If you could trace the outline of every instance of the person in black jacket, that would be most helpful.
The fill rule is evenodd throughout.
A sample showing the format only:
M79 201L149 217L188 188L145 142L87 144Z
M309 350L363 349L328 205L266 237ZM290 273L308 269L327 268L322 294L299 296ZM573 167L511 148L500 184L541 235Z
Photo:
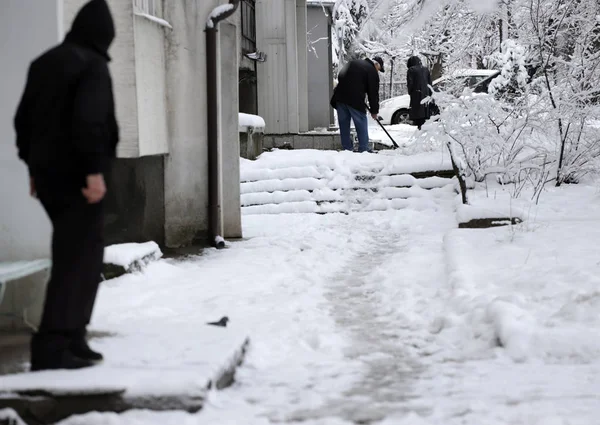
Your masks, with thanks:
M74 369L90 366L102 359L102 354L92 351L86 341L86 328L90 321L101 276L104 250L103 231L103 200L106 190L104 177L114 156L119 138L116 119L111 78L108 67L108 50L115 36L114 23L106 0L90 0L79 12L64 42L41 55L31 63L24 92L14 120L17 138L18 155L29 168L31 195L38 198L48 215L53 226L51 251L53 263L50 280L48 284L41 323L31 342L31 369Z
M422 103L424 99L431 95L431 91L429 87L432 83L429 70L425 67L417 56L413 56L408 59L407 66L407 87L410 98L410 104L409 117L420 130L425 121L430 118L430 111L428 103Z
M333 108L337 110L342 146L344 150L353 151L353 145L350 134L351 119L355 126L359 142L359 152L368 151L368 119L366 113L367 108L364 100L368 96L370 113L373 119L378 120L379 104L379 72L385 72L383 60L378 56L371 59L349 61L341 70L338 77L338 84L335 89L330 103Z

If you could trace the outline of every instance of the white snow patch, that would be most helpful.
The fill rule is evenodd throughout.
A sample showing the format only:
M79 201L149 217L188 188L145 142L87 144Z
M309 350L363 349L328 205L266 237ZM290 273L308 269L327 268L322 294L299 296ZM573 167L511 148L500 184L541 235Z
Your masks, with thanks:
M144 12L139 11L135 11L134 14L137 16L142 17L161 26L171 29L173 29L172 25L167 21L163 19L157 17Z
M112 264L126 268L136 261L138 261L150 256L152 257L152 260L157 260L162 257L162 253L158 245L154 241L143 243L129 243L112 245L105 248L104 253L104 264Z
M256 130L263 129L266 127L266 123L262 117L255 115L243 113L239 113L239 125L240 129L244 129L245 132L248 127L252 128Z
M451 289L446 318L438 324L442 333L457 339L454 343L463 345L465 351L491 349L499 344L513 360L520 361L539 359L549 362L587 363L600 356L600 341L594 336L600 334L600 289L600 264L595 250L589 248L585 240L595 241L600 235L600 221L583 225L579 222L564 222L540 223L535 229L522 225L485 230L456 230L449 233L445 240L445 248L448 255Z

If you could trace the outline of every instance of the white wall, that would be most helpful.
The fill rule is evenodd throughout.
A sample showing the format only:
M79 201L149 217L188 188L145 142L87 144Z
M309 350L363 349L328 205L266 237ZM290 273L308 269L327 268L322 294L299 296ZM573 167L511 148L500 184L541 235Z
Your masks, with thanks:
M56 44L61 38L62 30L59 26L62 19L58 17L61 13L59 0L2 0L0 19L0 56L2 63L2 76L0 80L0 261L30 259L49 256L50 224L39 203L28 195L28 173L25 165L17 157L13 120L16 109L24 88L28 66L31 61L45 50Z
M165 223L166 245L171 246L181 246L191 243L194 238L206 230L208 225L208 179L206 93L206 36L204 30L204 25L211 10L222 2L218 0L197 1L193 0L172 0L165 3L164 18L172 24L175 30L166 34L167 90L167 101L169 106L167 114L170 153L165 162Z
M29 63L44 51L56 44L61 39L62 5L58 0L2 0L0 19L0 53L2 72L0 82L0 261L12 261L42 258L49 258L51 226L39 202L29 196L28 173L25 165L18 159L13 126L13 118L23 90ZM22 326L22 324L4 314L19 314L24 306L32 304L29 313L29 318L34 324L39 321L46 279L45 274L37 274L14 284L9 285L3 302L0 306L0 328Z
M223 237L228 238L242 238L240 187L240 153L239 130L239 86L230 82L238 81L239 69L239 48L240 40L235 25L229 22L220 23L219 36L220 43L219 48L221 80L227 82L221 86L221 112L221 117L222 185Z
M144 17L136 16L134 17L136 79L139 131L139 152L141 156L147 155L164 154L168 152L168 139L166 109L166 76L165 53L165 32L170 30Z

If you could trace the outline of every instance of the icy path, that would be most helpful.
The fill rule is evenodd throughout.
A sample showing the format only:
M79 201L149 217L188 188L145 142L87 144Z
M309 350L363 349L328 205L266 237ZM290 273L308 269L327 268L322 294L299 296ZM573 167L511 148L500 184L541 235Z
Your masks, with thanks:
M423 373L422 350L431 339L427 326L436 310L432 301L445 277L442 239L447 230L456 226L451 205L452 193L448 193L436 210L388 212L321 217L281 216L272 217L278 229L284 222L291 230L298 227L308 229L305 235L295 232L280 236L296 238L295 245L320 252L323 260L299 270L300 279L289 278L301 293L306 282L317 282L323 296L315 311L290 312L299 328L284 330L287 335L271 335L263 340L254 339L246 364L239 371L235 388L216 394L200 416L200 423L239 424L250 424L287 423L334 424L375 423L393 414L406 413L406 401L423 397L414 393L413 384ZM250 233L267 232L263 218L246 218L247 229ZM324 238L320 245L307 245L307 236L321 233ZM271 272L277 273L278 265L274 263ZM323 242L335 240L335 246ZM294 303L283 298L282 303ZM270 317L275 321L286 318ZM328 257L338 257L330 262Z

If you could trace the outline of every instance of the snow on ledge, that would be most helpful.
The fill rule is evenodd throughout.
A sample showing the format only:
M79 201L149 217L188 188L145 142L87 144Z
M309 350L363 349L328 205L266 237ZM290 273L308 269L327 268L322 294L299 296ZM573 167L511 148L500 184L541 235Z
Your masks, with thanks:
M162 253L158 245L154 242L150 241L145 243L129 243L113 245L106 247L104 251L104 263L123 267L127 269L131 264L150 256L157 260L162 257Z
M209 16L206 24L207 28L214 28L215 24L214 20L218 20L221 16L234 9L234 4L228 4L220 5L213 10Z
M263 118L259 116L243 113L239 113L239 132L247 132L248 128L252 128L255 132L260 131L264 131L266 124Z
M137 16L141 17L158 24L158 25L171 29L173 29L172 25L167 21L163 19L157 17L140 11L136 11L133 13Z

